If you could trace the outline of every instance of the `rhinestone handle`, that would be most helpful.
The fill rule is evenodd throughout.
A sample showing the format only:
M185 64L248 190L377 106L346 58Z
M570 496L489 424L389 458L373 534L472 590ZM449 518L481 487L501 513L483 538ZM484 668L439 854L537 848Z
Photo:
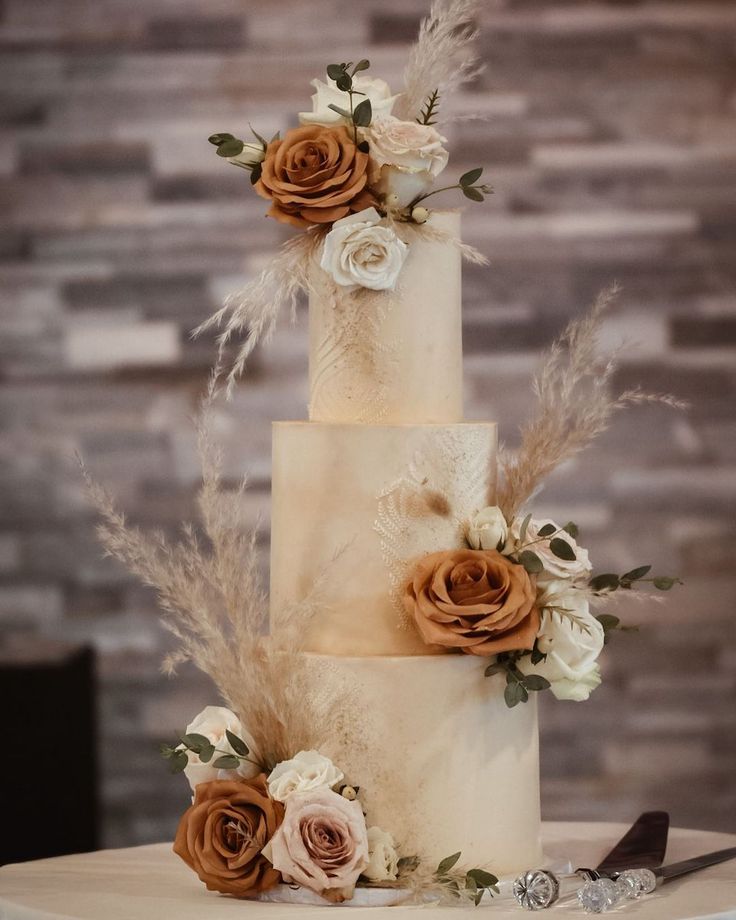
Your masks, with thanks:
M657 878L654 872L648 869L631 869L624 871L617 875L615 879L601 878L586 882L578 892L578 902L586 913L604 913L629 900L637 900L644 895L653 892L657 886Z
M515 899L522 908L531 911L545 910L559 900L569 897L574 897L580 888L581 880L587 880L596 877L596 873L592 870L580 869L575 873L557 874L549 870L537 869L528 871L517 877L513 884L512 892Z

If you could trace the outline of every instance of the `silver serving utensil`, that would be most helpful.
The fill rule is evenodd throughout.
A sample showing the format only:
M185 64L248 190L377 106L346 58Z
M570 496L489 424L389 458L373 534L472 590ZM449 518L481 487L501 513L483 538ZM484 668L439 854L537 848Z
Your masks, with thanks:
M731 847L655 869L647 868L628 869L616 874L615 879L603 878L588 881L578 892L578 901L587 913L603 913L629 900L637 900L644 895L652 892L666 882L692 872L736 858L736 847Z
M669 826L668 812L652 811L643 813L615 846L594 869L578 868L574 873L562 875L544 869L530 870L517 877L513 885L513 895L520 906L531 911L546 909L559 900L576 894L583 882L611 876L633 865L649 868L654 868L661 865L666 849Z

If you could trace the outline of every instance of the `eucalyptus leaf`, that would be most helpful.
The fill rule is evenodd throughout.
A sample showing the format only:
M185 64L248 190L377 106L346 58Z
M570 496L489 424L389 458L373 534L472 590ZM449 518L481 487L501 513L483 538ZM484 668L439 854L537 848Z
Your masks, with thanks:
M594 591L609 590L616 590L620 585L619 577L613 573L603 573L593 577L588 584Z
M505 665L501 663L493 663L486 668L484 673L486 677L493 676L506 671Z
M596 617L604 630L605 633L616 629L620 623L620 619L614 615L608 614L601 614Z
M188 748L198 754L201 748L211 744L210 739L201 734L195 733L189 733L181 736L182 743Z
M557 532L558 528L554 524L548 523L543 526L538 532L539 537L547 537L552 535Z
M472 186L480 177L483 171L483 168L475 168L461 175L458 181L461 186Z
M530 655L531 663L534 665L538 664L546 660L547 656L546 654L541 652L536 645L535 645L531 652L531 657Z
M554 555L563 560L570 561L575 561L576 555L572 546L564 539L558 537L552 539L550 542L550 549Z
M464 196L476 202L483 202L484 198L483 194L477 188L463 186L462 189Z
M443 876L455 866L461 857L461 851L460 851L445 858L439 863L435 873L438 876Z
M354 110L352 118L355 126L362 127L366 127L370 126L372 118L372 107L370 99L365 99L358 104Z
M369 69L370 65L370 61L367 59L362 59L357 62L353 68L353 75L359 72Z
M528 513L524 518L520 529L519 540L522 545L526 537L527 531L530 523L532 519L532 514Z
M260 179L262 171L261 163L258 163L253 166L250 176L250 181L252 185L255 185L258 180Z
M224 770L236 769L239 765L239 759L234 755L228 755L219 756L213 763L212 766L218 769L226 769Z
M653 579L654 587L662 591L668 591L680 580L675 578L662 576L658 576Z
M542 676L537 674L526 675L523 684L524 688L529 691L539 692L550 688L550 682Z
M539 556L533 550L523 550L519 555L519 561L521 564L529 574L537 574L543 571L543 564Z
M484 888L492 888L498 884L498 878L491 873L479 868L468 870L467 877L473 878L479 887Z
M226 736L228 741L236 754L243 756L248 756L249 752L249 748L243 740L226 728Z
M244 147L244 142L241 140L233 138L224 142L217 147L217 155L222 157L227 158L239 155L242 151Z
M223 133L216 133L212 135L208 138L209 143L218 146L227 141L235 139L232 134L221 132Z
M328 108L336 112L342 116L349 119L352 117L351 111L331 103L328 104Z
M504 696L506 704L509 708L513 708L518 704L522 702L527 702L528 698L528 693L521 683L515 682L507 685L505 689Z
M579 528L574 522L570 521L566 523L562 529L570 535L573 539L577 539L579 535Z
M334 81L337 81L345 72L345 65L337 64L331 64L327 66L326 70L328 77Z
M338 89L345 92L349 91L352 87L352 79L350 75L346 73L342 73L335 81Z
M159 744L159 751L162 757L167 759L172 757L176 753L176 749L165 743Z
M211 744L201 748L198 754L199 758L202 763L207 763L211 760L214 755L215 751L215 746Z
M171 773L173 774L182 773L188 764L188 758L186 752L182 751L177 751L175 755L169 760L169 768Z
M620 578L621 581L634 582L644 577L651 569L651 565L646 565L634 569L624 574Z
M400 874L412 872L418 868L420 861L417 856L407 856L399 858L397 865Z

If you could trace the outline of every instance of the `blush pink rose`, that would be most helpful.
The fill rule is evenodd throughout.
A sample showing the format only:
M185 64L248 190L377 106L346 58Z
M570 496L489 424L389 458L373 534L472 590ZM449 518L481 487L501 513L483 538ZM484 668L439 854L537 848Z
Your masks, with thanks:
M351 898L358 878L369 862L369 852L366 823L359 801L350 801L330 789L322 788L314 791L292 794L286 801L284 820L264 852L286 881L305 886L335 903Z

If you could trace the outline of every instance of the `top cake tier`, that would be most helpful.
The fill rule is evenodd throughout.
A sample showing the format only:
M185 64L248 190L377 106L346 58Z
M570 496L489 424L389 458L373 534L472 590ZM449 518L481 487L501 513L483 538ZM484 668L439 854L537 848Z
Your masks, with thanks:
M350 423L450 423L462 420L461 254L449 238L460 238L460 214L456 212L433 212L427 225L449 235L447 240L414 239L411 245L394 291L350 290L335 284L330 276L316 264L313 269L309 313L309 367L310 397L309 416L312 421Z

